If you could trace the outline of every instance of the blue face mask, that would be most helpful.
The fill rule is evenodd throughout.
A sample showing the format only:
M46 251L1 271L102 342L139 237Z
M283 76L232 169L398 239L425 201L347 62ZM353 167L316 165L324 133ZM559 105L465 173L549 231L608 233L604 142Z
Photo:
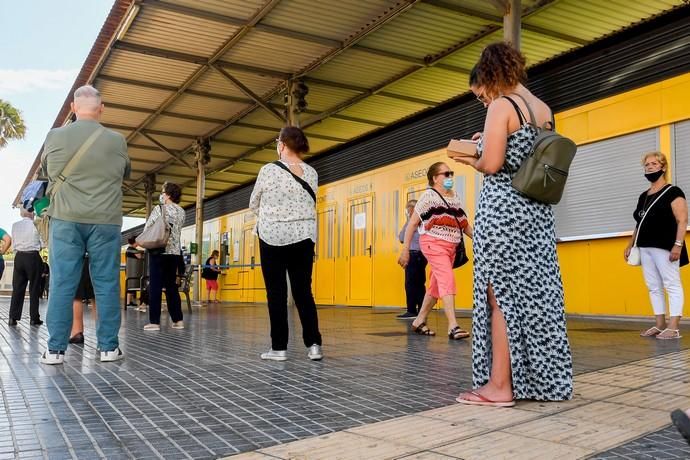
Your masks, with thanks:
M445 178L443 182L443 187L448 190L452 189L454 184L454 182L453 178Z

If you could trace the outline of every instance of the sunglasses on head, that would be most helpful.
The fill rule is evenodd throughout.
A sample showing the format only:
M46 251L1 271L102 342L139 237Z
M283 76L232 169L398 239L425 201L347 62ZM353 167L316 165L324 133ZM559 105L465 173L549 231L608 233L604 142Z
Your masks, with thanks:
M436 175L443 175L447 178L452 177L454 177L454 171L444 171L446 172L441 172Z

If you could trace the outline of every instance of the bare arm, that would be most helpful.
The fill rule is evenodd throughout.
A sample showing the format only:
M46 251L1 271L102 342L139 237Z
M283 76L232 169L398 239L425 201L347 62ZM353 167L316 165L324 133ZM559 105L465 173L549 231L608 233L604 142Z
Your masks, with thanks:
M483 134L483 153L481 158L467 157L459 157L455 160L460 163L468 165L480 172L487 174L495 174L502 168L505 161L505 156L511 111L514 110L508 101L501 98L491 103L488 109Z
M686 198L678 197L671 204L672 210L677 223L676 241L682 242L680 246L674 244L669 258L671 262L679 260L685 236L688 223L688 215Z
M398 262L402 267L405 267L409 261L409 249L414 233L417 229L421 221L420 216L414 211L407 224L403 242L403 246Z
M5 234L0 242L0 255L3 255L9 250L11 246L12 240L9 234Z

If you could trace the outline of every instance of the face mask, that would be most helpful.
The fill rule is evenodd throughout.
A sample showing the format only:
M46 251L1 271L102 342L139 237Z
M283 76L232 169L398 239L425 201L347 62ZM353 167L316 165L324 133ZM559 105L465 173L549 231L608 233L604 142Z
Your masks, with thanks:
M160 194L159 197L159 203L161 204L165 204L165 199L163 194Z
M454 184L454 182L453 178L445 178L443 181L443 187L448 190L452 189Z
M645 174L645 178L649 181L653 183L657 181L662 175L663 177L664 172L663 170L659 170L659 171L651 173L647 173Z

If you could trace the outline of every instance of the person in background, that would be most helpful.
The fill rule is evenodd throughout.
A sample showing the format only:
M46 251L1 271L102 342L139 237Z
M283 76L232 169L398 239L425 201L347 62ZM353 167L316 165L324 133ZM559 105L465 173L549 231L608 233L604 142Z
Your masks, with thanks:
M257 217L255 232L259 238L261 265L266 287L270 322L271 348L260 356L263 360L286 361L289 332L287 308L287 275L289 275L292 292L303 329L303 341L308 350L307 357L312 360L323 359L322 340L318 325L318 315L312 292L312 277L314 250L316 238L316 215L315 200L319 175L313 168L302 161L301 155L309 152L309 142L300 128L290 126L282 129L276 142L278 162L265 164L260 171L250 198L249 208Z
M130 162L127 152L127 144L123 134L104 128L99 122L104 109L99 91L91 86L82 86L75 91L71 109L76 116L76 121L50 131L45 139L41 161L43 175L49 178L47 193L51 201L48 213L50 217L51 293L48 303L47 320L49 335L48 346L40 358L41 363L49 365L63 365L73 320L72 302L81 277L84 254L90 253L91 278L98 301L97 345L101 362L112 362L124 359L124 352L120 349L118 336L121 322L120 295L121 228L122 224L122 183L130 172ZM60 179L63 169L81 149L84 153L64 182ZM62 181L59 190L53 194L57 181Z
M38 326L43 324L39 312L39 303L41 295L41 285L42 261L39 252L43 245L33 221L33 213L20 207L21 220L12 225L12 238L15 254L13 276L13 286L8 324L14 327L21 318L26 290L28 283L30 294L30 324Z
M46 298L48 298L49 292L49 281L50 269L47 256L44 256L42 264L41 285L41 299L45 295Z
M462 241L463 233L472 238L473 232L459 198L454 189L454 174L444 162L436 162L427 169L428 188L419 198L408 224L404 238L403 247L398 262L402 267L406 268L411 258L411 245L414 234L421 225L420 247L431 268L429 286L426 292L420 312L412 323L411 330L417 334L431 336L436 334L425 324L428 314L439 299L442 301L448 324L448 337L454 341L469 337L469 333L459 327L455 314L455 305L456 287L453 267L457 246Z
M140 267L143 265L144 253L137 248L136 243L136 238L132 236L128 238L128 245L125 252L126 258L126 263L126 272L131 266ZM127 306L137 307L136 300L136 294L129 291L127 293ZM136 273L126 273L127 278L139 275L141 277L141 270L132 270ZM142 286L140 297L140 307L143 302L141 299L144 291ZM139 282L135 282L135 287L139 286Z
M213 302L218 304L217 294L219 289L217 280L221 271L218 265L218 258L220 254L218 250L213 250L209 258L206 260L205 265L202 271L202 276L205 280L207 293L207 303L211 303L211 294L213 294Z
M684 294L679 268L688 264L688 255L684 241L688 222L687 202L683 191L678 187L667 183L668 160L661 152L652 152L644 155L642 161L645 178L651 183L650 188L639 196L634 215L637 225L630 241L624 252L627 261L635 239L640 252L642 270L648 289L656 324L639 335L643 337L654 337L667 340L680 339L680 324L684 303ZM664 289L668 297L670 317L666 323L666 299ZM643 215L644 220L640 226Z
M508 43L500 42L486 46L470 75L470 89L487 110L484 132L475 134L473 139L478 140L477 155L455 159L485 175L477 205L473 246L473 390L461 393L456 400L462 404L513 407L516 399L558 401L571 399L573 391L572 357L567 333L562 280L556 248L555 223L552 206L528 198L512 187L511 177L531 153L538 132L534 125L540 126L552 120L552 110L521 83L526 80L525 57ZM534 124L528 123L525 113L534 112Z
M415 229L410 245L409 250L410 257L407 265L405 268L405 286L407 311L397 316L400 319L415 319L417 316L422 306L425 293L426 271L427 261L420 248L419 239L420 238L418 229ZM406 211L407 219L398 236L400 243L404 243L404 236L414 211L417 200L411 199L406 205Z
M167 308L171 318L173 329L184 329L183 316L178 288L179 273L181 257L180 239L182 226L185 218L185 212L179 205L181 194L181 188L176 184L168 182L163 184L159 200L161 205L154 207L145 225L145 229L149 227L159 219L163 218L161 208L165 208L165 222L170 228L169 238L165 248L161 251L157 250L149 250L149 272L150 276L149 289L149 323L144 326L144 331L160 331L162 292L165 287Z
M84 310L84 304L91 304L93 311L95 321L97 322L97 313L95 297L91 280L89 266L89 258L87 253L84 258L83 266L80 283L74 297L73 304L73 320L72 329L70 335L69 343L75 344L84 343L84 322L83 318Z
M10 249L12 242L11 236L7 233L4 229L0 228L0 280L4 272L5 266L3 255Z
M690 409L684 411L680 409L675 409L671 414L671 418L674 425L675 425L679 432L685 439L690 446Z

